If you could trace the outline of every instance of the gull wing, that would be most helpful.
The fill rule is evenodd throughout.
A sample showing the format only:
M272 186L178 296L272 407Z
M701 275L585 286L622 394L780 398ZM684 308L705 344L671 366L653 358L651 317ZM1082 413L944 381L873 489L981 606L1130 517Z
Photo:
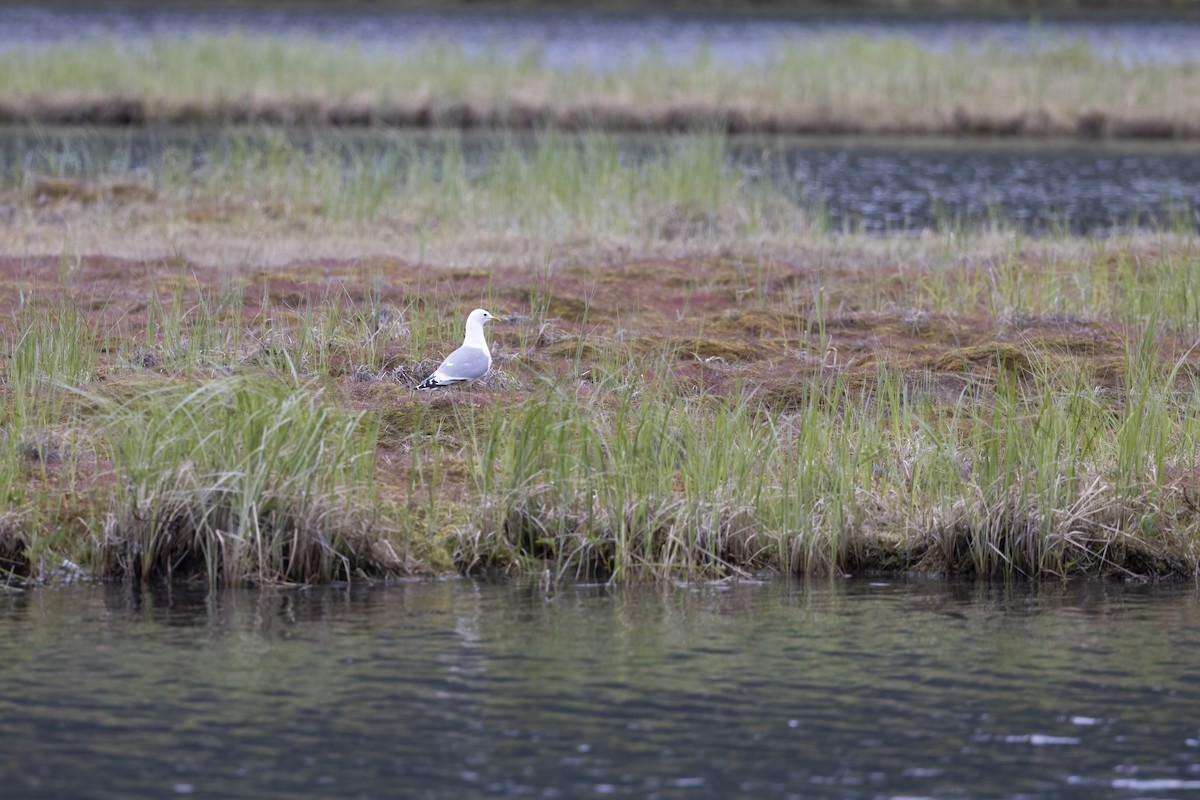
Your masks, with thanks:
M438 368L434 374L450 382L474 380L484 375L490 367L490 358L487 352L479 348L463 346L451 353Z
M420 389L430 389L474 380L486 374L491 364L490 353L482 348L464 346L451 353L433 373L415 388Z

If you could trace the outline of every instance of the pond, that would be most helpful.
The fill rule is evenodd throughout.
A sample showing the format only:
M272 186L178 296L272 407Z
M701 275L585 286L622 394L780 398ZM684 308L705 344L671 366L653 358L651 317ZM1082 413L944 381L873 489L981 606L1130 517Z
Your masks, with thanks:
M311 36L335 41L346 40L398 51L435 41L453 42L470 52L485 50L515 54L534 46L546 66L609 69L652 52L669 60L686 60L703 48L724 63L756 64L783 42L803 42L836 36L903 36L937 49L957 47L978 48L983 41L1018 50L1077 43L1130 62L1146 61L1169 62L1195 61L1200 50L1200 19L1156 19L1127 15L1123 18L1009 19L973 15L960 18L926 17L916 14L878 15L835 11L799 16L760 10L750 4L740 13L706 14L677 9L667 13L602 13L556 9L534 10L421 10L389 8L384 4L218 4L68 3L45 5L0 4L0 48L42 46L103 37L127 43L151 38L241 32L251 35Z
M1164 228L1196 230L1200 223L1200 146L1183 144L1079 143L1024 143L1013 140L970 142L947 140L795 140L772 151L769 161L773 182L800 198L802 204L822 215L833 230L860 228L875 233L968 227L995 222L1035 234L1063 232L1101 235L1131 229Z
M550 591L534 582L424 581L373 587L235 591L137 590L125 585L61 587L0 596L0 781L6 797L419 798L528 797L788 798L1182 797L1200 790L1200 596L1194 586L1127 586L1111 583L990 585L915 578L890 580L785 581L614 588L579 584Z

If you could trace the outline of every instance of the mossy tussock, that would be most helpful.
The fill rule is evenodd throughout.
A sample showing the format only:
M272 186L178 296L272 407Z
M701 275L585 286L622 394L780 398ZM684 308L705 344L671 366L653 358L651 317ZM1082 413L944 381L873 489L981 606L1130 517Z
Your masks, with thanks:
M1035 364L1029 350L1013 344L995 342L962 348L956 348L946 352L933 361L934 368L944 371L969 371L980 368L987 370L1006 370L1018 375L1028 376L1032 374Z
M727 309L717 314L710 315L705 322L705 330L715 334L740 334L763 338L775 338L798 337L800 333L812 327L810 321L794 313L788 313L775 309L750 308L748 309Z
M735 362L759 360L767 352L767 348L761 344L733 339L719 339L702 337L668 336L642 336L633 341L634 352L650 355L661 354L672 355L679 359L690 360Z
M378 416L380 446L395 448L418 445L425 440L448 441L459 446L484 433L490 423L493 402L487 398L468 398L460 402L451 402L439 397L415 397L410 386L401 386L401 395L392 387L387 387L373 406L371 413Z

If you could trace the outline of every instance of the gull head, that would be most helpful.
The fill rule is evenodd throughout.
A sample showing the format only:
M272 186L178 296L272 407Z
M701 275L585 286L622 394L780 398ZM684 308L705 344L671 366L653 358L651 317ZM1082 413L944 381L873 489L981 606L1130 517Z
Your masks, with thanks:
M486 323L490 321L502 321L501 319L493 315L484 309L478 308L469 314L466 323L468 327L477 326L481 327Z
M468 315L465 330L464 346L476 347L487 350L488 346L484 336L484 324L491 321L500 319L483 309L476 309Z

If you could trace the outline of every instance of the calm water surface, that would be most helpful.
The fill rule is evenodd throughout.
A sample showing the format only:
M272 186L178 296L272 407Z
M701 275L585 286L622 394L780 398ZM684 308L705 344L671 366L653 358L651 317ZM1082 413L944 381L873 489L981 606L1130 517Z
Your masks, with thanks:
M1200 792L1200 601L1196 589L1103 585L994 587L918 580L751 584L614 590L583 585L547 594L535 586L451 580L349 590L142 593L118 586L53 589L0 598L0 782L5 798L121 797L358 798L586 797L693 798L1005 798L1185 797Z
M338 4L249 5L233 3L73 3L46 4L0 4L0 48L42 46L102 37L128 43L155 38L238 31L253 35L309 36L401 51L437 41L455 42L470 52L518 53L528 46L536 47L547 67L580 66L606 70L652 52L669 60L687 59L704 47L715 59L734 64L758 63L783 43L802 43L832 36L903 36L940 50L956 47L975 49L986 43L1021 51L1081 41L1098 53L1128 61L1184 62L1200 60L1200 19L1024 20L922 18L918 15L882 17L859 13L830 13L812 16L758 14L751 6L738 15L686 13L601 14L567 10L515 11L418 11L380 7L368 3Z

